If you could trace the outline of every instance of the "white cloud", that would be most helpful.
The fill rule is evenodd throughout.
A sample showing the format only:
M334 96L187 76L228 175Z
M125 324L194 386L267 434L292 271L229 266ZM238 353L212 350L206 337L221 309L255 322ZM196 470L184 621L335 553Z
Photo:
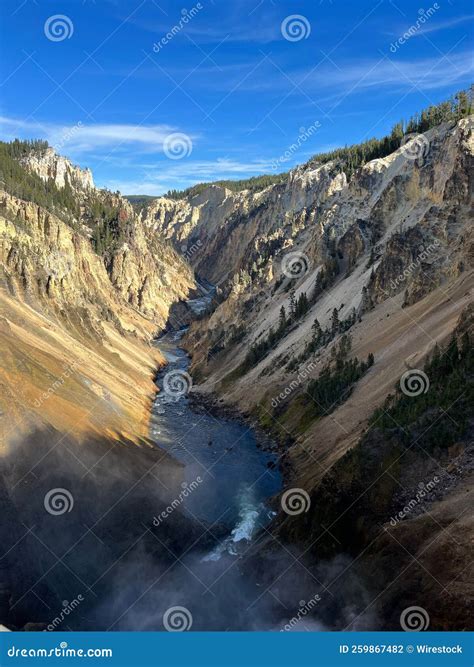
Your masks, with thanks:
M286 71L286 76L280 73L276 65L273 69L273 75L269 76L267 68L260 76L253 76L239 85L239 90L248 91L277 93L291 90L291 80L296 86L293 93L301 96L303 90L318 102L345 94L350 91L354 93L375 87L393 88L397 92L411 88L414 83L421 90L439 89L452 85L464 85L466 81L470 81L474 72L474 64L471 52L451 53L445 57L441 55L431 58L413 60L403 59L404 50L401 46L396 55L389 54L387 45L387 55L377 59L354 61L349 64L345 63L337 68L328 62L322 63L318 66L304 70L298 69ZM325 92L325 97L319 97L321 90ZM216 86L223 85L218 80ZM231 86L231 81L225 85Z
M471 21L474 19L474 15L463 15L465 16L460 16L449 19L443 22L437 22L439 23L432 22L428 23L410 36L414 37L420 36L424 34L436 32L446 29L465 22ZM403 34L404 30L402 28L400 34ZM406 29L409 29L409 25Z
M4 138L11 139L16 137L31 138L44 138L53 146L59 146L59 151L74 155L88 153L99 148L103 148L113 152L125 147L129 152L131 146L141 152L162 152L164 139L172 132L176 132L177 128L163 124L155 125L109 124L88 124L80 119L70 125L65 125L27 121L5 117L0 117L0 132ZM193 141L197 138L192 135L188 135Z
M250 162L243 162L226 158L220 158L214 161L191 161L186 159L174 162L170 160L165 161L161 160L155 165L144 173L143 181L133 180L127 181L111 179L101 184L112 190L118 190L126 194L139 194L160 195L171 189L184 189L200 182L245 178L266 173L274 173L272 169L273 160L267 159L257 160Z
M213 22L205 19L205 13L187 24L185 28L177 34L177 38L184 39L189 36L199 44L210 44L226 42L260 43L264 44L283 39L280 30L281 20L274 11L258 16L258 22L254 20L252 12L246 14L242 7L233 6L232 3L226 3L224 12ZM140 28L154 34L156 41L168 33L179 20L179 14L175 14L167 19L159 22L139 19L134 17L131 21Z

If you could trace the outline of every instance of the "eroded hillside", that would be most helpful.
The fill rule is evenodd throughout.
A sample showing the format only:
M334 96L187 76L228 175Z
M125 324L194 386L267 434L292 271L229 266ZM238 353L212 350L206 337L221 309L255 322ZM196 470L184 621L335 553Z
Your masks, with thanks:
M319 574L341 557L352 565L338 569L338 600L343 600L353 572L374 606L358 601L352 627L372 626L397 628L401 609L420 602L419 581L434 629L467 627L469 607L462 581L469 564L472 523L465 510L472 483L472 345L473 231L472 227L473 117L456 118L406 138L396 135L309 161L260 190L213 184L146 203L139 213L120 194L94 188L92 176L41 144L3 148L6 189L0 193L1 338L1 424L4 446L0 504L5 511L39 523L49 535L48 516L24 508L26 499L44 494L52 483L69 487L80 497L85 476L89 496L104 484L104 505L122 501L124 489L138 487L128 519L126 534L137 536L141 504L151 499L159 506L177 494L182 468L147 439L154 371L164 362L150 341L174 313L178 325L194 319L183 341L192 356L193 391L204 396L218 395L219 405L234 406L276 437L287 490L308 506L304 512L287 512L279 497L274 504L279 514L243 564L257 573L259 585L281 596L272 561L282 542L296 550L308 573ZM15 590L13 607L7 599L4 616L18 628L28 621L23 573L30 568L41 577L47 567L29 541L28 557L19 564L9 563L4 577ZM184 550L196 526L178 514L166 530L166 544ZM209 308L186 311L185 300L196 295L200 278L217 286ZM113 511L102 528L111 538L107 555L114 562L121 547L121 516ZM98 523L102 512L86 502L72 533L79 538L82 518ZM145 527L147 552L167 567L169 557L152 542ZM20 533L18 521L12 520L9 531L13 546ZM157 482L171 481L165 492L157 493L150 471ZM384 592L375 589L370 577L375 570ZM419 501L420 484L424 487L438 480ZM415 510L398 515L416 497ZM45 595L54 598L54 577ZM59 467L53 479L47 460ZM452 599L458 616L448 618ZM451 554L450 567L443 565L444 553Z
M279 582L261 562L271 561L280 541L298 548L301 560L340 600L356 581L363 581L368 603L355 613L351 628L369 627L376 617L381 626L397 630L401 611L411 604L429 609L433 629L468 628L471 615L469 577L472 525L467 503L472 486L472 327L473 253L472 200L474 164L473 116L442 124L410 139L388 155L370 161L346 174L340 161L312 162L291 172L286 181L257 192L232 192L214 185L184 199L155 201L142 212L143 220L177 244L193 249L191 261L198 272L218 284L214 309L191 326L185 342L193 356L192 369L202 394L217 393L225 403L235 405L278 437L288 489L296 490L294 512L280 511L269 535L261 543L249 567L261 567L261 587L280 596ZM330 563L342 552L355 560L335 577L325 579L321 559ZM319 607L319 616L331 615L331 600Z
M91 430L105 433L122 432L133 438L147 435L150 401L154 391L153 375L162 360L150 343L155 333L164 327L171 304L187 297L194 286L194 279L187 265L168 244L148 235L135 216L129 203L118 195L94 188L90 172L78 168L49 149L30 152L18 161L24 170L17 179L26 194L31 190L31 202L18 198L5 191L0 192L0 229L2 373L2 432L6 439L20 427L28 429L34 424L85 433ZM35 202L41 196L42 206Z
M215 267L210 278L228 273L222 283L217 306L210 316L193 324L187 339L193 354L193 369L205 392L216 387L225 397L268 424L290 432L300 450L318 458L323 470L357 440L366 416L384 398L405 369L419 365L436 340L442 342L450 335L462 310L471 299L473 242L471 218L473 149L472 117L427 131L421 154L415 158L403 147L386 157L366 163L349 180L335 163L296 169L283 185L275 185L256 195L223 193L212 224L202 223L202 229L214 230L211 239L201 238L194 265ZM351 338L352 355L364 359L373 352L376 362L358 383L349 402L333 410L330 416L310 415L304 401L305 387L327 364L344 333ZM189 234L187 242L197 245L197 234L177 219L175 235ZM191 212L191 221L210 208L215 194ZM221 207L233 205L232 213L223 218ZM169 203L157 201L151 209L155 211ZM198 221L193 230L201 229ZM191 203L182 204L185 211Z

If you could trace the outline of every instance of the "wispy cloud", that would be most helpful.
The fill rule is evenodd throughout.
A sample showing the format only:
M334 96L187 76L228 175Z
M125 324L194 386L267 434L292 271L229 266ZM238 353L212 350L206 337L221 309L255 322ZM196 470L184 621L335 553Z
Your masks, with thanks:
M340 67L332 63L323 64L315 68L303 70L299 69L287 70L283 75L275 64L273 76L269 76L266 69L263 77L255 76L239 85L239 90L269 92L291 91L291 82L294 88L293 94L305 93L312 96L322 90L329 100L346 93L362 91L368 88L392 88L395 92L415 86L420 90L440 89L447 86L463 83L471 79L474 72L474 62L470 51L444 56L411 60L380 54L379 58L353 61ZM325 101L323 97L316 97L317 102Z
M25 121L18 119L6 117L0 117L0 132L5 139L42 137L54 146L59 146L71 155L87 154L100 148L112 151L120 148L129 151L131 147L142 152L157 153L163 151L163 142L170 133L177 132L177 128L165 124L155 125L109 124L87 124L80 119L69 125L46 123L34 121ZM193 141L197 137L188 134Z
M130 194L141 194L160 195L173 188L186 188L199 182L244 178L267 173L272 173L272 159L262 159L246 162L225 158L219 158L215 160L192 161L187 159L174 162L170 160L161 160L155 165L146 170L141 181L135 179L128 181L114 179L106 181L102 184L112 190L119 190L123 193Z
M462 23L473 21L474 14L454 17L445 21L439 22L432 21L421 27L415 32L411 34L411 37L417 37L424 34L437 32L451 28ZM400 28L400 30L396 32L390 32L391 35L395 36L398 34L402 34L411 27L409 25Z
M187 24L177 37L186 40L186 36L194 40L200 45L220 43L224 41L228 42L257 43L264 44L283 39L280 30L281 19L275 11L268 11L258 14L258 22L256 22L253 12L258 6L252 4L252 11L246 11L242 5L236 6L226 2L225 9L216 15L217 4L213 8L212 20L208 19L210 14L203 11ZM139 17L135 17L131 20L137 27L154 34L156 40L167 34L180 19L180 14L177 12L166 17L161 18L157 21L146 21Z

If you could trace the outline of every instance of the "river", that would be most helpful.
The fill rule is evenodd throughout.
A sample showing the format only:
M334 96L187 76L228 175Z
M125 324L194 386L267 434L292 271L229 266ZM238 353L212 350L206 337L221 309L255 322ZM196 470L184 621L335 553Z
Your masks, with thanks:
M192 381L188 373L190 360L185 351L178 346L185 330L166 333L156 343L168 363L157 379L159 391L153 407L151 425L151 438L185 465L185 479L190 491L182 504L184 511L204 524L225 527L227 534L219 545L206 557L210 560L218 560L224 552L236 557L242 548L246 547L254 535L270 522L273 515L266 501L281 489L281 475L276 465L275 455L259 448L254 430L243 421L238 421L215 416L202 406L197 411L195 402L190 400L189 393Z

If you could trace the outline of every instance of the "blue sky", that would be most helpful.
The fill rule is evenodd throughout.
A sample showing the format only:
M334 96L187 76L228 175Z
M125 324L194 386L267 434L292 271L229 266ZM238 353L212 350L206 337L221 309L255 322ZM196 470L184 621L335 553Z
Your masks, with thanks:
M465 0L427 0L422 8L411 0L352 1L332 0L208 0L181 2L168 0L1 0L1 15L0 128L3 139L43 137L80 165L92 168L96 183L127 194L160 194L171 188L183 188L198 182L286 171L317 152L384 134L396 121L441 100L472 82L473 5ZM411 26L411 36L402 43L398 41Z

